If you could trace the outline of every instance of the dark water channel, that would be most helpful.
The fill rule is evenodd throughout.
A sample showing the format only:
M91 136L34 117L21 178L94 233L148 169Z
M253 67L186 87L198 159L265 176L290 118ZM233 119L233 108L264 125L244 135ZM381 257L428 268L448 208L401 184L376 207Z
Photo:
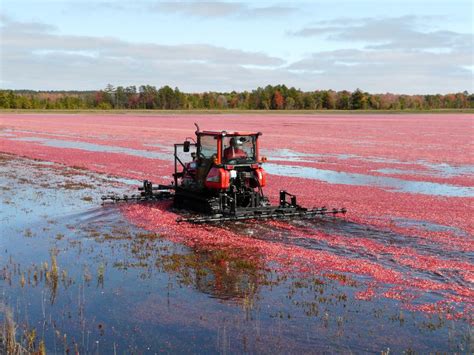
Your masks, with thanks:
M339 282L346 277L301 276L296 274L277 272L257 258L250 260L215 250L195 250L168 241L165 236L153 234L128 224L116 206L99 206L99 196L106 191L127 189L123 182L87 172L0 154L0 319L4 325L11 320L17 325L16 340L26 347L37 350L42 341L48 353L78 352L83 353L151 353L166 352L247 353L344 352L419 351L468 352L473 350L471 329L465 321L454 321L402 309L397 301L377 298L369 302L356 300L353 295L361 289L362 279L352 278L353 282ZM333 225L340 233L341 226Z

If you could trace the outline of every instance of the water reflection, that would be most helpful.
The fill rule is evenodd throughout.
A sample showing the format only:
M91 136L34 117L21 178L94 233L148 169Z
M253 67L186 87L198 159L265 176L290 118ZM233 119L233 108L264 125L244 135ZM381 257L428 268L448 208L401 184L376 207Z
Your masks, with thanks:
M133 156L141 157L164 160L170 160L170 154L153 151L141 150L123 147L106 145L91 143L77 141L73 141L35 137L20 137L18 138L12 138L12 140L21 141L40 143L41 144L49 147L73 149L78 149L95 152L114 153L125 154Z
M470 165L453 165L446 163L435 163L424 160L407 161L403 161L396 159L383 157L369 156L362 156L354 154L327 154L305 153L287 149L267 150L263 149L262 154L269 157L270 161L286 161L291 162L293 161L314 163L323 161L328 158L332 158L343 161L348 160L388 164L402 165L410 165L408 166L418 165L422 168L429 168L427 172L425 169L417 170L394 168L386 168L375 170L387 174L416 174L434 176L438 176L448 178L460 176L469 176L474 174L474 166Z
M356 173L351 173L301 166L296 166L267 163L264 168L271 174L318 180L333 184L339 184L365 186L373 186L383 188L390 191L425 194L430 195L454 197L474 197L474 188L432 182L418 181L413 181L389 177L378 176Z
M180 283L193 286L197 290L212 297L224 300L244 300L247 302L252 299L258 294L259 286L267 283L265 269L262 260L256 258L248 259L234 255L222 250L195 250L188 254L174 254L162 256L157 260L156 265L159 269L169 273L175 274Z

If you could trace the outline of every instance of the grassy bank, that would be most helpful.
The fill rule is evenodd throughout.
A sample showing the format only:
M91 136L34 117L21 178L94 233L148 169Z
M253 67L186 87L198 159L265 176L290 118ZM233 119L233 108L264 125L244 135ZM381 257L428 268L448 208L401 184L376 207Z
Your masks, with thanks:
M33 113L40 114L86 114L143 115L214 115L304 115L337 115L346 114L363 115L392 114L474 114L474 109L444 109L422 110L220 110L216 109L208 110L118 110L87 110L83 109L59 110L18 109L0 109L0 113L7 113L28 114Z

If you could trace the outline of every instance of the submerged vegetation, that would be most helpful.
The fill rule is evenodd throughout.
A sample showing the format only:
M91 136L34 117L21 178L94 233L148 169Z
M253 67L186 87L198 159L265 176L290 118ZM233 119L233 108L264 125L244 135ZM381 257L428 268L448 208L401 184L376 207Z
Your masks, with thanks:
M35 329L26 328L22 329L22 337L17 337L18 326L15 322L13 313L10 307L7 306L0 301L0 314L3 318L2 322L0 325L0 354L19 355L31 354L46 355L46 350L45 345L43 340L39 340ZM21 338L21 341L17 339Z
M452 94L409 95L388 93L378 94L372 94L358 89L352 92L348 91L320 90L305 92L293 87L289 88L284 85L268 86L250 91L236 92L221 92L183 93L177 88L173 89L167 85L159 88L149 85L123 87L108 85L106 89L94 91L43 91L21 90L0 90L0 109L91 109L108 110L112 109L179 110L194 110L199 109L222 110L377 110L422 110L445 109L474 109L474 94L470 94L466 91Z

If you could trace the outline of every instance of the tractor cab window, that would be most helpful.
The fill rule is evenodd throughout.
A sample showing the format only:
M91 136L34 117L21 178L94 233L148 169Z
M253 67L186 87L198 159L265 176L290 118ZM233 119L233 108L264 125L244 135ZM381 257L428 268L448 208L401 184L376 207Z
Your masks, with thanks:
M224 137L223 142L223 161L235 164L252 162L256 160L255 153L255 136L232 136L230 137Z
M216 137L212 136L200 136L200 148L198 152L198 156L205 159L210 159L216 156L217 156L217 141Z

